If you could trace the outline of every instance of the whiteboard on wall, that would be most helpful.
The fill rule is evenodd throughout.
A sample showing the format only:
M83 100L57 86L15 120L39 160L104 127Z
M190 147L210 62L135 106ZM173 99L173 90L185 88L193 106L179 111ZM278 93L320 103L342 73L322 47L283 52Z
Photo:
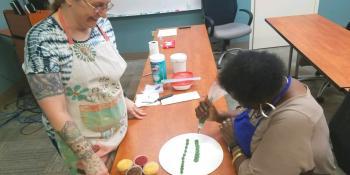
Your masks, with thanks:
M201 8L201 0L111 0L114 5L112 9L108 12L109 17L135 16L139 15L143 15L163 13L177 12L202 9Z

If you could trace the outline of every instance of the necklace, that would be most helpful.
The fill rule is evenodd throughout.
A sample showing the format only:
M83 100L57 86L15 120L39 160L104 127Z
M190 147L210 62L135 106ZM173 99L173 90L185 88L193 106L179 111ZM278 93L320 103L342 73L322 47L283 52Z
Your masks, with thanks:
M77 58L86 62L91 62L95 61L96 56L96 52L89 44L83 43L76 43L71 36L71 30L70 32L69 27L66 23L64 19L62 13L60 8L58 11L58 16L60 21L62 25L62 27L67 36L68 44L73 46L71 47L73 52L77 57Z

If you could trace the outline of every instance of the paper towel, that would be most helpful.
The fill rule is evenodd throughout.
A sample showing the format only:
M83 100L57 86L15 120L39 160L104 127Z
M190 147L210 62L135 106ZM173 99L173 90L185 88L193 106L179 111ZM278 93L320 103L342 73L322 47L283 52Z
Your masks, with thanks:
M149 55L159 54L159 50L158 41L151 41L147 44L149 44Z

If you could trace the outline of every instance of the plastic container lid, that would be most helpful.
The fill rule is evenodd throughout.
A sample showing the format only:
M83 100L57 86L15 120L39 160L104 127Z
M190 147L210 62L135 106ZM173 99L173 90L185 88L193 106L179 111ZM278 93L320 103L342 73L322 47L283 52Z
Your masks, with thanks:
M165 55L163 54L152 54L154 55L150 55L150 62L161 62L165 60Z
M126 172L126 175L142 175L143 172L141 167L136 165L132 167Z
M141 156L137 156L134 161L135 164L141 166L142 167L148 162L148 158L144 155L139 155Z
M173 54L170 56L171 62L185 62L187 59L187 55L184 53L177 53Z
M146 175L156 175L158 173L159 169L159 164L157 162L151 161L153 162L149 162L146 164L145 165L143 169L143 173Z
M187 81L177 82L171 83L171 86L176 90L186 90L190 88L193 82L194 81L191 80ZM191 72L178 72L171 75L172 79L188 78L192 78L193 77L193 73Z
M117 167L118 171L123 172L127 171L129 169L133 166L133 161L129 159L124 159L120 160L117 164Z

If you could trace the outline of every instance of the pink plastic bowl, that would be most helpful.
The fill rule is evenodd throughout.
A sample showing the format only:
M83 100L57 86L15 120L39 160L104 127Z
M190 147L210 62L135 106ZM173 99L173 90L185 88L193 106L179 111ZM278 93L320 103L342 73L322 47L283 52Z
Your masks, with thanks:
M171 86L176 90L185 90L190 89L191 85L192 87L193 82L191 79L190 81L186 81L178 82L171 83ZM187 78L191 78L193 77L193 73L191 72L178 72L173 74L172 74L171 78L174 79Z

